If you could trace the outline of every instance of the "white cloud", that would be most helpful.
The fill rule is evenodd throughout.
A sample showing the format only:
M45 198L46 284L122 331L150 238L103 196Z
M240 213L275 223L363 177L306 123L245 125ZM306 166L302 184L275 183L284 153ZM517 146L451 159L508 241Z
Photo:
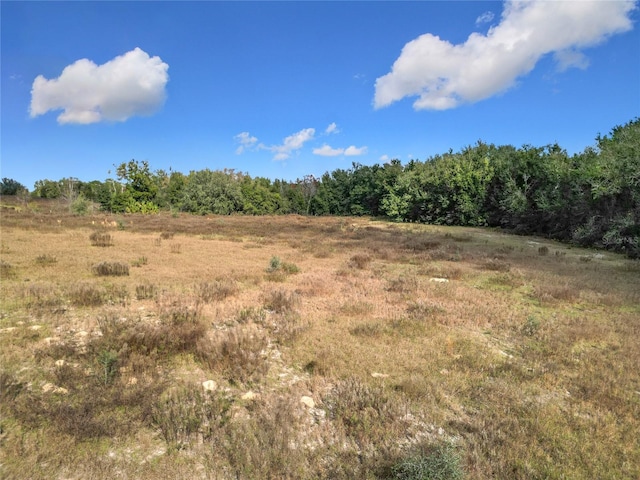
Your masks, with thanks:
M333 122L326 128L325 132L326 134L339 133L340 131L338 128L336 123L334 122Z
M124 121L135 115L151 115L164 103L166 96L165 87L168 80L168 65L157 56L151 57L138 47L99 66L87 59L81 59L66 67L58 78L48 80L41 75L34 80L31 93L30 116L35 117L46 113L51 110L64 110L57 118L59 124L71 123L88 124L103 121Z
M489 23L493 20L495 16L493 12L489 11L482 13L475 21L476 26L478 26L485 23Z
M387 154L384 154L378 159L382 162L388 162L390 158L389 157Z
M344 154L344 155L349 156L358 156L363 155L367 153L367 148L366 146L358 148L352 145L345 149Z
M330 157L342 155L344 153L344 149L340 148L333 148L326 144L325 143L322 147L313 149L313 154L321 156L326 156Z
M262 146L262 148L266 148L274 153L274 160L285 160L289 158L292 152L301 149L306 142L314 138L315 132L315 128L306 128L285 138L282 145L270 146Z
M635 1L546 1L514 0L505 2L504 10L499 24L490 28L487 34L472 33L464 43L456 45L427 33L407 43L389 73L376 80L374 102L375 109L385 107L408 96L419 96L413 105L416 110L425 109L443 110L488 98L513 86L518 78L529 73L544 55L554 52L560 70L572 67L586 68L586 59L578 50L604 42L609 36L633 29L630 13L635 7Z
M253 136L251 136L249 132L242 132L234 136L235 141L240 144L236 150L236 154L242 154L245 150L250 149L257 143L258 139Z

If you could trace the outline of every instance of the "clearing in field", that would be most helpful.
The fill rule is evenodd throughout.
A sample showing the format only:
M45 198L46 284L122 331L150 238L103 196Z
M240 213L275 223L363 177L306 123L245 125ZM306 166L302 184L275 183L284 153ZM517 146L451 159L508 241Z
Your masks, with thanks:
M62 213L3 210L1 237L0 338L0 474L1 478L273 479L564 478L640 478L640 265L617 255L578 249L537 238L510 236L495 230L384 223L361 218L251 217L196 217L181 215L74 217Z

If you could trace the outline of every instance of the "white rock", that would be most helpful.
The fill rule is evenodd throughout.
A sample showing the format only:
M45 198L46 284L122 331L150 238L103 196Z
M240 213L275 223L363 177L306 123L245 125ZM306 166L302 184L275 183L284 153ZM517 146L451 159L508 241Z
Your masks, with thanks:
M389 374L380 373L376 372L372 372L371 375L374 378L388 378L389 376Z
M216 390L217 389L217 385L215 381L213 380L207 380L202 383L203 389L206 391L212 392Z
M302 396L300 400L301 404L302 403L309 408L312 409L315 407L315 403L313 399L311 397L307 396Z
M251 391L249 391L244 394L241 397L242 400L252 400L256 398L257 396L257 394Z
M64 366L66 362L65 361L64 359L60 359L55 361L55 365L58 367L60 367Z
M444 278L436 277L432 277L434 278L430 278L431 283L432 282L441 283L448 283L449 281L448 279Z

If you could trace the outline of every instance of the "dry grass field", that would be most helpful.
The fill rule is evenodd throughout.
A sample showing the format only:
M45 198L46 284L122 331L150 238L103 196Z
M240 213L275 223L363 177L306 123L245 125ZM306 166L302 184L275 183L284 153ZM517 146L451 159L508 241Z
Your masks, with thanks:
M363 218L249 217L197 217L186 215L71 216L54 203L10 205L3 199L1 223L0 348L0 477L7 479L420 479L640 479L640 264L610 253L578 249L537 238L510 236L495 230L384 223Z

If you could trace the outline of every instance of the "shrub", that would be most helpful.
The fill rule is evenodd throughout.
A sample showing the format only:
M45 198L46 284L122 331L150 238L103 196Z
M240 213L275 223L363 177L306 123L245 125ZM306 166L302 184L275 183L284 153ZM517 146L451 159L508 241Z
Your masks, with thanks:
M106 232L98 231L94 231L90 236L91 245L94 246L105 247L112 246L113 244L112 238L110 234Z
M220 371L231 383L243 383L260 379L268 372L268 363L265 351L268 345L268 338L261 332L255 328L237 327L218 333L215 338L203 338L198 341L196 349L197 356L204 365L213 370Z
M292 311L299 302L299 296L294 292L288 292L284 290L273 290L266 297L264 303L265 308L279 314Z
M73 215L82 216L86 215L93 210L93 203L82 195L79 195L76 199L72 201L69 207L71 212Z
M140 257L136 260L132 262L132 266L135 267L141 267L148 264L148 260L146 256L141 256L143 257Z
M182 247L182 245L178 243L173 243L172 245L171 243L170 249L171 253L173 253L177 254L181 253Z
M462 480L464 476L460 456L454 447L448 443L424 448L412 455L400 461L392 467L392 478L400 480L423 480L427 479L438 480Z
M389 280L387 290L391 292L402 293L406 294L411 293L415 293L418 289L418 281L416 277L412 275L403 275L395 279Z
M102 262L92 266L92 270L95 275L102 276L129 276L129 265L124 263L118 262Z
M353 268L360 269L365 269L369 265L372 260L371 256L367 254L356 254L351 257L349 262L349 266Z
M538 255L543 256L544 256L548 255L549 251L549 248L546 246L542 246L538 248Z

